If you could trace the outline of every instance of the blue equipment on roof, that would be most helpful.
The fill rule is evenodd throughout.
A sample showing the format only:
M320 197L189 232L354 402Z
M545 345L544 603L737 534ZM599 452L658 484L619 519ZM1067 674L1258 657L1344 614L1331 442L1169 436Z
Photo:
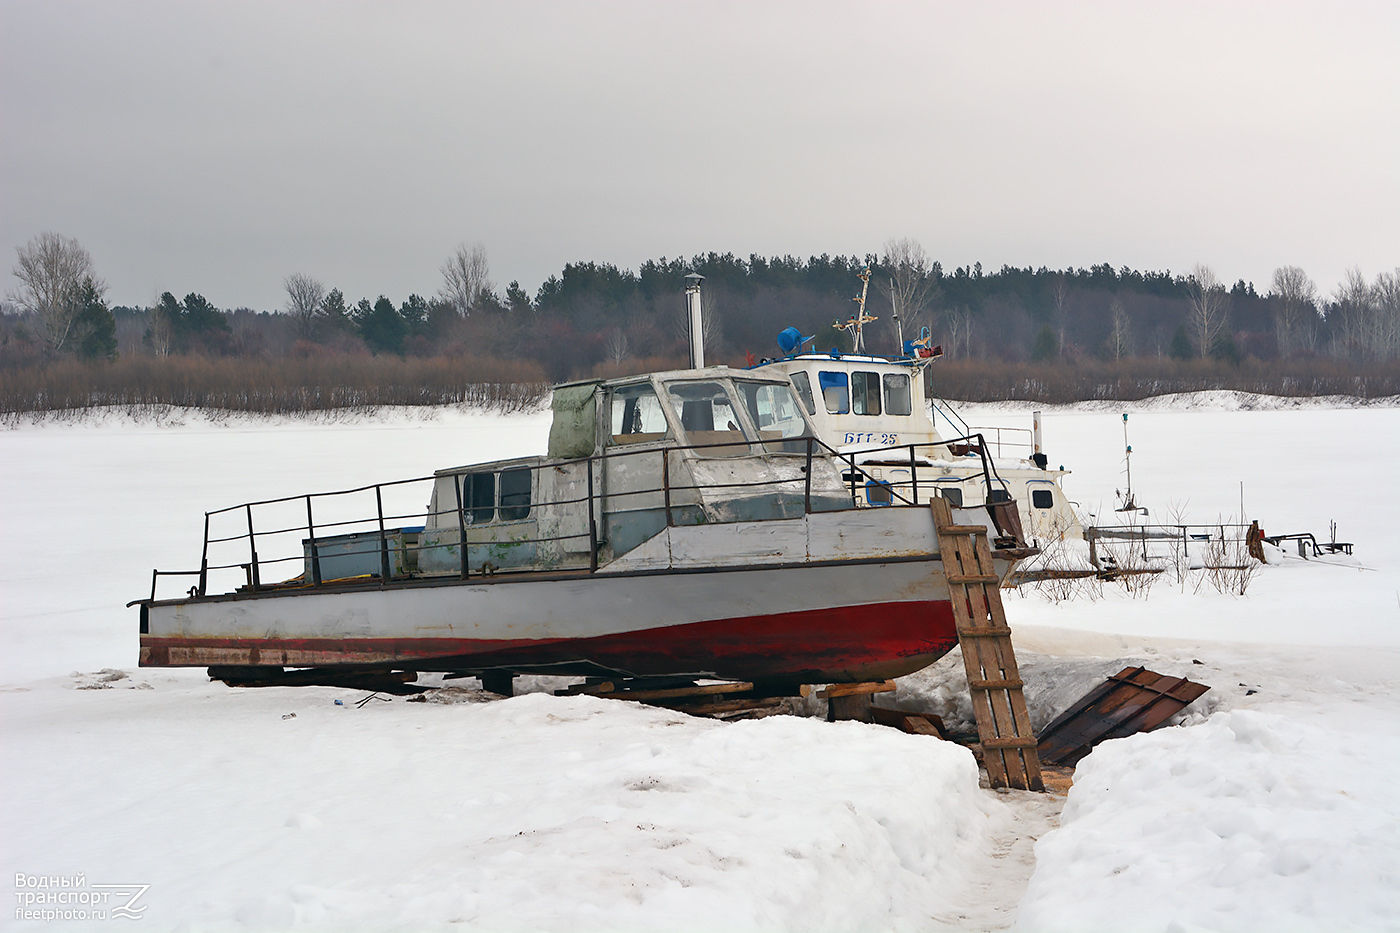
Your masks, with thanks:
M803 337L798 329L790 326L779 333L777 339L778 345L784 354L791 354L800 351L802 345L814 340L816 336Z

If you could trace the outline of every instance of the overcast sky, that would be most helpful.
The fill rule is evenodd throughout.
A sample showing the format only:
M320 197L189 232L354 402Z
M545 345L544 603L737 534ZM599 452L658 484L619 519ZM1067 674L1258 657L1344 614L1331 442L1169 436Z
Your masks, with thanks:
M713 251L769 255L868 254L892 237L913 237L945 265L1086 266L1100 262L1181 273L1204 261L1227 283L1245 277L1265 291L1274 267L1299 264L1329 293L1351 265L1371 276L1400 265L1400 3L1130 3L522 2L0 2L0 245L8 274L18 245L49 229L87 246L115 304L150 304L161 291L199 292L220 307L281 308L285 276L305 272L355 298L437 292L442 263L459 242L485 244L498 288L517 278L530 293L567 262L593 260L635 269L645 259Z

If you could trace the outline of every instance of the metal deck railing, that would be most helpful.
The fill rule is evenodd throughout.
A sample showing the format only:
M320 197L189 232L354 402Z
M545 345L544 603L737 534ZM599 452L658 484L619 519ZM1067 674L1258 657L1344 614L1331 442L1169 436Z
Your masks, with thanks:
M453 516L458 531L459 575L464 580L473 575L468 563L469 550L500 542L467 540L471 528L511 527L510 522L538 518L545 512L581 507L586 514L583 530L567 534L501 539L516 545L535 545L587 540L588 572L597 572L600 551L599 518L624 499L660 495L667 528L676 525L678 510L697 506L699 490L753 490L782 487L795 496L800 488L804 515L813 511L812 464L818 457L836 461L850 496L849 509L867 482L889 490L890 504L919 505L940 491L935 484L919 481L920 450L966 442L981 454L981 478L989 503L999 500L994 490L1003 488L980 433L935 444L913 444L881 449L880 453L909 462L910 481L896 483L875 478L856 462L857 454L842 454L814 436L688 445L664 444L639 450L618 445L594 456L535 464L504 462L465 466L442 472L456 477L477 472L541 471L584 465L584 495L526 504L527 517L484 526L467 518L477 505L463 501L461 480L452 482L456 500L434 510L408 504L428 501L439 475L416 477L333 491L265 499L206 512L199 570L153 570L150 601L156 601L160 578L196 578L186 595L196 599L209 595L211 577L232 578L239 589L248 592L349 583L347 578L326 579L322 567L332 559L325 553L335 539L335 559L377 554L378 572L354 579L385 586L414 574L394 572L395 557L410 566L425 550L444 548L443 543L409 543L406 535L422 528L396 524ZM744 447L743 458L754 457L758 451L779 459L805 459L801 477L690 484L673 481L672 455L699 452L698 463L722 463L728 454L704 454L708 449ZM660 457L660 486L599 492L596 477L608 459ZM302 574L274 583L265 582L269 569L295 562L303 565ZM346 537L364 535L362 546L344 547ZM491 511L522 508L495 501Z

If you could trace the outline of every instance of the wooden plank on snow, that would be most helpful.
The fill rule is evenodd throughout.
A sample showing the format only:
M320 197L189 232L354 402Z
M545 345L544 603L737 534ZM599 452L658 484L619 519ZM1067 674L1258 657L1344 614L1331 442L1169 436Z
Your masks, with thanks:
M1136 667L1125 669L1094 688L1042 730L1037 752L1044 761L1072 766L1085 756L1100 742L1156 728L1210 689L1205 685Z

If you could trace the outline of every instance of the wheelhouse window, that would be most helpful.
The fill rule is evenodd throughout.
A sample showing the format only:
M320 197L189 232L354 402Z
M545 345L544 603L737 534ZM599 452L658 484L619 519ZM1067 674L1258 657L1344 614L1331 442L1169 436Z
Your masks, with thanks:
M936 484L936 494L946 500L951 506L961 508L963 505L963 491L959 485L955 481L946 483L940 482Z
M795 439L806 436L806 424L791 390L786 385L741 381L736 381L736 386L753 423L757 428L768 452L805 452L806 444Z
M809 373L803 371L792 373L791 378L798 395L809 414L815 414L816 410Z
M852 372L851 379L852 411L857 415L881 415L881 386L879 374L871 372Z
M467 520L474 524L490 522L494 519L496 494L495 483L496 477L494 472L468 474L463 479L463 501Z
M911 414L912 408L911 400L910 379L909 374L899 373L892 373L883 375L886 413L890 415L903 416Z
M819 385L827 412L834 414L844 414L850 412L850 398L848 378L846 372L819 371L818 376Z
M674 413L685 435L686 443L697 448L696 455L704 457L723 457L742 456L749 452L748 443L751 439L745 433L731 398L721 383L712 382L669 383L667 390Z
M529 516L531 509L531 471L527 469L502 470L499 482L499 492L500 520L505 521L523 520Z
M474 525L497 521L513 521L527 519L531 511L531 470L522 468L495 472L472 473L462 477L462 502L465 521Z
M1053 492L1049 489L1034 489L1031 494L1032 506L1038 509L1049 509L1053 508L1054 502Z
M634 385L622 386L613 390L611 400L611 443L616 445L638 443L659 440L665 437L668 429L660 401L650 383L639 383Z

